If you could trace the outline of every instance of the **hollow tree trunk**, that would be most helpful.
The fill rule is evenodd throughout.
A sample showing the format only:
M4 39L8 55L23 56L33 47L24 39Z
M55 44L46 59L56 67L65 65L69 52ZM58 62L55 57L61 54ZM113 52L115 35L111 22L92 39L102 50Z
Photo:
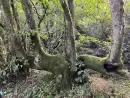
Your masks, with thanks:
M84 62L85 66L85 68L88 68L93 70L104 74L108 74L110 72L116 72L116 71L118 67L117 66L113 66L113 65L107 62L107 57L105 57L103 58L90 55L80 55L79 57L78 55L78 60L80 60Z
M110 5L112 17L112 29L113 33L112 40L112 45L110 54L109 61L112 63L118 63L117 66L120 66L122 69L121 55L122 51L120 50L122 50L122 46L124 33L124 26L123 15L124 11L123 6L123 0L110 0Z
M107 75L112 75L110 73L118 74L119 75L125 78L130 79L130 74L128 73L123 72L125 71L119 70L118 71L119 67L120 66L113 65L113 63L110 63L106 60L109 58L105 57L103 58L90 55L80 55L79 57L78 55L78 60L83 61L85 65L85 68L88 68L101 73Z

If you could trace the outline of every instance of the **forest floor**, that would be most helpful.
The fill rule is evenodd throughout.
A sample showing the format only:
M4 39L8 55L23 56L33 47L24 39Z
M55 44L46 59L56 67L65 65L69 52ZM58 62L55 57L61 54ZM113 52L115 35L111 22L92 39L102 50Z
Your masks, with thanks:
M18 80L14 83L8 83L8 84L4 86L3 90L6 96L3 98L130 98L130 81L123 78L119 76L112 76L114 77L108 76L104 76L96 72L89 70L89 77L91 85L91 93L92 93L94 97L83 97L85 92L82 92L86 89L88 89L87 87L83 88L81 87L74 89L69 93L71 97L67 96L68 97L57 97L60 95L53 95L56 97L48 96L53 93L54 93L52 89L53 89L50 84L50 81L48 81L51 77L50 73L43 71L32 70L30 74L30 76L25 79L22 78ZM47 77L48 79L48 80L46 79ZM45 79L46 81L46 82L44 81ZM54 84L54 82L51 83ZM48 97L43 97L46 96Z

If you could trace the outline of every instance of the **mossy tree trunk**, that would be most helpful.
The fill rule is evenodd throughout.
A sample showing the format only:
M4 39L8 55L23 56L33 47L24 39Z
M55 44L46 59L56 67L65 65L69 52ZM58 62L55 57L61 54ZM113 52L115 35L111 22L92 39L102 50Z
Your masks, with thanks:
M31 31L30 37L32 44L32 51L24 51L22 44L21 40L20 42L20 37L16 34L14 28L14 24L12 16L12 13L10 9L10 4L8 0L1 0L1 3L4 11L5 17L6 18L5 21L7 25L8 30L7 30L9 33L9 35L15 35L17 36L11 36L11 46L13 49L9 55L11 55L15 56L20 53L26 57L29 61L31 69L32 68L34 68L40 70L45 70L54 73L56 75L61 75L63 76L62 80L63 80L62 88L64 89L66 88L70 88L69 83L70 85L69 68L68 64L69 65L64 56L56 55L50 55L46 53L45 52L43 48L41 43L40 38L36 32L37 32L36 25L33 13L31 4L29 0L21 0L24 12L25 12L26 20L28 25L29 31L30 33Z
M11 57L9 57L10 55L15 55L19 53L18 51L22 49L21 48L20 46L19 50L17 46L21 45L17 42L18 40L16 36L17 36L15 32L14 26L14 22L11 10L10 9L10 4L9 0L0 0L1 5L2 5L3 10L4 14L3 12L4 15L3 15L5 23L6 23L6 29L7 27L6 32L8 33L6 33L8 37L9 43L8 42L9 46L9 52L8 56L10 59Z
M87 55L82 55L78 57L78 59L83 61L85 63L85 67L88 68L89 68L96 71L107 74L110 72L115 72L123 76L127 77L128 75L119 69L122 69L123 65L122 61L121 60L122 47L124 32L124 26L123 15L124 11L123 6L123 1L121 0L110 0L110 5L112 17L112 30L113 32L112 43L110 55L108 58L101 58L93 56Z
M13 20L12 13L11 13L9 0L0 0L0 2L2 6L4 13L5 22L6 22L8 30L11 31L12 31L13 27Z
M102 73L115 72L121 75L126 76L127 76L124 72L119 69L122 69L123 65L122 61L121 60L122 47L124 32L124 26L123 15L124 11L123 6L123 1L121 0L110 0L110 5L112 17L112 28L113 34L112 39L112 43L110 55L107 59L106 57L105 59L93 56L86 55L82 55L78 57L78 59L83 61L85 63L85 67L88 68L89 68Z
M17 29L19 32L20 28L19 17L16 5L16 1L12 0L11 0L11 4L12 12L15 22L17 26Z
M27 24L28 22L28 27L31 33L31 41L33 46L32 49L33 54L29 53L29 55L27 55L30 65L31 68L34 68L40 70L45 70L51 72L56 75L62 75L62 89L66 89L70 88L69 72L69 68L68 64L69 65L64 56L56 55L52 55L48 54L45 52L41 43L40 36L38 36L37 31L36 25L32 9L31 2L28 0L21 0L22 6L25 13Z
M0 35L0 69L3 69L4 67L5 62L6 64L6 54L3 54L3 51L5 51L5 48L3 40Z

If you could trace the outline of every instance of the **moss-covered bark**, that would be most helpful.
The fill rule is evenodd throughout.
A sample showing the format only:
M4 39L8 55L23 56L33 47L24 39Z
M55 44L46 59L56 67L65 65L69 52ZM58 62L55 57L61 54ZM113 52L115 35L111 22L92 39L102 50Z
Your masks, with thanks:
M20 36L15 34L14 23L11 9L10 8L10 4L9 0L0 0L3 10L2 14L3 13L4 20L6 24L7 27L6 32L7 30L8 42L10 43L7 43L11 46L8 46L8 51L9 53L8 54L9 62L12 57L10 56L18 55L19 55L19 54L21 51L22 50L21 47L18 46L21 46L19 42L18 43L19 39L18 36Z
M1 37L0 38L0 68L3 69L1 68L5 66L4 65L6 62L6 53L3 52L6 52L5 48L4 43Z
M104 64L107 58L102 58L90 55L82 55L78 57L78 59L84 62L86 68L89 68L96 71L103 73L107 73L107 72L104 67Z
M3 8L4 14L6 16L4 16L7 28L11 31L12 31L13 27L12 23L13 25L13 19L12 14L10 8L9 0L0 0L0 2Z
M60 55L51 55L46 53L43 48L40 40L40 37L36 36L38 37L36 37L38 41L37 41L38 43L36 45L37 49L35 51L35 56L28 56L29 63L31 68L37 69L39 70L43 70L51 72L57 76L60 75L62 75L62 86L61 84L62 89L69 89L71 88L70 84L71 84L70 78L70 74L69 63L67 62L65 57Z
M48 54L45 52L41 43L40 37L38 35L36 31L37 31L35 20L33 13L31 4L29 0L21 0L22 6L26 16L27 24L28 22L28 27L31 32L34 31L34 34L31 34L30 39L31 37L32 49L31 48L32 52L31 54L30 49L27 54L25 54L27 58L29 61L30 67L33 68L40 70L45 70L51 72L56 75L62 75L62 78L63 82L62 87L63 89L70 88L70 83L71 85L70 80L69 69L69 65L64 56L56 55L52 55Z
M13 16L17 26L17 30L19 31L20 29L20 25L18 12L16 7L15 4L14 0L11 0L11 5Z
M114 65L108 62L107 61L107 57L105 57L103 58L90 55L82 55L78 57L78 60L80 60L84 62L86 68L89 68L96 71L104 74L108 74L110 72L117 72L117 71L119 67L119 66Z

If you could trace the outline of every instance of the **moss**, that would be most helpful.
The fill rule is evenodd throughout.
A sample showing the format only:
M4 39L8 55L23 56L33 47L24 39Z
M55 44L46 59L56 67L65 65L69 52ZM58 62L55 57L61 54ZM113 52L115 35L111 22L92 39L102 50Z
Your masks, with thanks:
M89 68L98 72L105 74L109 74L110 72L114 72L118 73L118 70L120 70L122 66L122 63L112 63L108 61L108 56L107 56L103 58L90 55L80 55L78 58L78 60L80 60L84 62L86 68Z
M90 68L90 69L103 73L107 73L104 67L104 64L107 59L107 57L102 58L90 55L82 55L78 57L78 59L83 61L85 65L86 68Z

